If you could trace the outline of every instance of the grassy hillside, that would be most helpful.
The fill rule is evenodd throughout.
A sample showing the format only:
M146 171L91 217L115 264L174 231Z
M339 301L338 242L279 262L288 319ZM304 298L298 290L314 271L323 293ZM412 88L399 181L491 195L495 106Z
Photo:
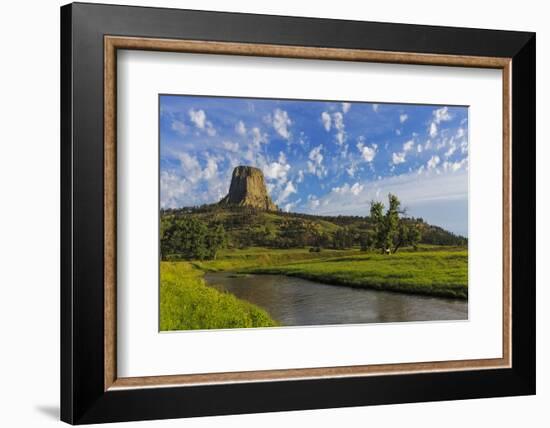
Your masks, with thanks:
M175 217L190 217L195 218L206 224L211 228L222 225L227 237L227 247L232 248L265 247L272 248L298 248L308 246L318 246L324 248L348 248L349 244L343 246L337 242L338 236L344 234L350 237L347 241L359 246L363 237L373 228L369 217L351 216L319 216L297 213L290 213L258 210L248 207L221 207L217 205L208 205L203 207L187 208L161 211L161 220L165 221ZM421 232L421 243L437 245L463 246L467 245L467 239L447 231L439 227L427 224L421 219L411 219L407 220L418 224Z
M187 262L161 262L160 306L160 331L198 329L214 329L276 326L277 324L266 311L252 304L237 298L231 294L219 292L213 288L207 286L202 276L205 273Z

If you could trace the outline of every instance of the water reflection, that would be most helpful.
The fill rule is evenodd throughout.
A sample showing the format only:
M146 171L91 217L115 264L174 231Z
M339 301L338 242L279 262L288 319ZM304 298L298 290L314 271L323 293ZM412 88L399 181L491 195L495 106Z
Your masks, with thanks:
M261 275L239 276L228 273L208 273L205 278L209 285L219 290L224 290L266 309L271 316L285 326L293 326L356 323L370 323L447 320L464 320L468 318L467 302L463 300L420 296L328 285L307 280L279 275Z

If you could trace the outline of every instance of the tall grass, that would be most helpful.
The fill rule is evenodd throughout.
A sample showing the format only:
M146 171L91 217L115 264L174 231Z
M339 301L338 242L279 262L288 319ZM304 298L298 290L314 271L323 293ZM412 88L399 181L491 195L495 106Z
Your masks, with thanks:
M420 294L468 299L468 256L466 250L450 249L437 251L403 252L391 255L383 255L371 253L326 259L301 261L273 266L248 267L242 270L247 272L288 275L330 284Z
M237 298L229 293L224 293L207 286L203 278L203 272L187 262L161 262L160 309L160 331L199 329L213 329L263 327L269 327L279 325L269 315L266 311L252 304Z

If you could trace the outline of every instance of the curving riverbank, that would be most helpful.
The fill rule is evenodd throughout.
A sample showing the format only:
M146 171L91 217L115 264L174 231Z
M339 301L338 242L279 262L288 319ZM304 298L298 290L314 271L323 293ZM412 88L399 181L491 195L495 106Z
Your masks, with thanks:
M265 266L242 269L241 272L283 275L312 280L326 284L423 295L463 299L468 299L468 269L467 265L468 257L466 249L445 251L404 252L389 256L372 253L347 257L317 260L302 261L274 266Z
M285 281L283 276L313 281L318 284L309 287L311 293L298 299L301 305L316 301L321 288L331 286L332 297L326 305L332 305L331 311L345 312L351 305L339 303L338 297L348 293L341 286L354 288L396 292L396 298L404 308L409 305L406 300L413 300L411 294L435 297L451 298L460 305L468 301L468 251L460 247L439 247L423 246L417 251L406 249L396 254L387 255L371 252L362 252L357 249L310 252L308 248L284 249L277 250L265 248L231 249L221 251L216 260L198 261L161 262L160 309L160 327L162 331L177 330L267 327L279 325L277 315L269 311L269 305L246 297L248 292L237 294L219 287L215 280L205 282L204 273L222 272L228 277L244 274L264 274L281 275L269 289L273 291L271 299L284 288L275 286ZM394 309L386 308L380 319L392 319ZM280 304L289 306L292 301L283 299ZM424 319L441 319L430 315ZM256 285L250 283L249 292ZM426 304L426 311L434 305ZM241 276L236 282L245 282ZM380 296L369 298L379 301ZM416 310L422 310L420 302Z
M228 291L239 298L249 301L265 309L283 326L308 326L369 323L462 320L468 320L468 304L466 300L407 294L376 290L328 285L318 282L290 276L261 274L236 275L229 272L206 273L205 278L209 285L219 290Z

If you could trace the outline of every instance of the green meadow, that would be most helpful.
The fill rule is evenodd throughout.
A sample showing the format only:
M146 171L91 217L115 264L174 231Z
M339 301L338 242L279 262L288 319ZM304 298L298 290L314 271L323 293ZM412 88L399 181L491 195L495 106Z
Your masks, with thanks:
M219 291L209 286L203 278L205 272L229 271L238 274L275 274L293 276L339 286L366 288L404 293L467 299L468 295L468 253L464 247L422 245L415 251L406 248L396 254L388 255L358 249L311 251L307 248L276 249L258 248L221 250L215 260L161 262L160 313L160 330L171 330L267 327L279 325L266 311L229 293Z
M467 299L468 295L468 257L466 249L450 249L414 252L406 251L389 256L372 253L294 262L280 265L249 268L243 271L260 274L277 274L293 276L329 284L362 288L435 296Z

